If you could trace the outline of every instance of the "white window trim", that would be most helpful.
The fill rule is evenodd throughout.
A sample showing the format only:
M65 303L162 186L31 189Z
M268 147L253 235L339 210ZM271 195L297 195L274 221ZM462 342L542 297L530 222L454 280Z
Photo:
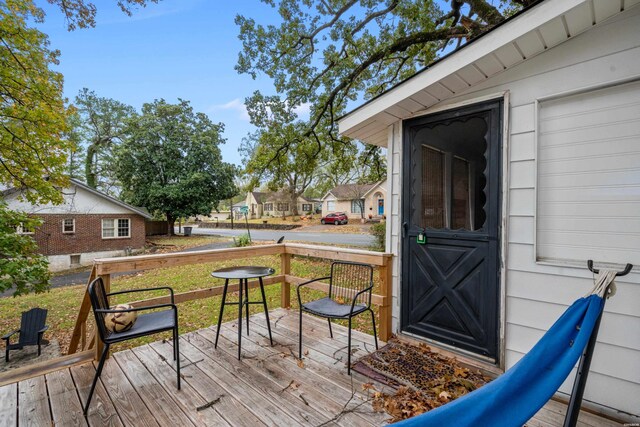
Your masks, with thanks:
M62 220L62 233L65 234L74 234L76 230L75 225L75 218L68 218ZM72 231L65 231L65 222L67 219L71 219L72 221L73 228Z
M120 239L131 238L131 222L130 218L101 218L101 235L103 240L112 239ZM118 220L127 220L129 225L128 228L128 236L117 236L118 224ZM104 236L104 220L114 220L114 236Z
M32 231L24 231L24 228L23 223L19 223L21 224L16 228L16 233L22 235L31 235L35 234L35 229Z

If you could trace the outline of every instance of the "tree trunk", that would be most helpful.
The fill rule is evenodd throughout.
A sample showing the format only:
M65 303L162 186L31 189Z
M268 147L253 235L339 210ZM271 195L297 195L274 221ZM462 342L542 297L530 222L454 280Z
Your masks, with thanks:
M95 159L97 151L97 147L94 142L87 147L87 151L85 159L85 178L88 186L95 189L97 186L97 178L95 170Z
M175 235L175 224L176 218L174 218L171 214L167 213L166 212L167 222L167 236L171 236Z

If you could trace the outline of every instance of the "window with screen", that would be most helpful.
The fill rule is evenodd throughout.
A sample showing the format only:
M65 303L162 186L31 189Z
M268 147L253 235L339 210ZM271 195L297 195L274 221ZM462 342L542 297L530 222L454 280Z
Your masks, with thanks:
M102 219L102 239L115 238L123 238L130 237L130 221L127 217L123 219Z
M75 233L75 219L64 219L62 225L63 229L63 233L68 234Z

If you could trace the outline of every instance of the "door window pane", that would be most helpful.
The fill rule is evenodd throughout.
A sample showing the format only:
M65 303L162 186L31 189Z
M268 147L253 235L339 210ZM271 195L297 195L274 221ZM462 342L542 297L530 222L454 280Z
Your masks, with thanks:
M422 222L422 227L427 227L440 229L445 227L446 210L445 205L444 170L444 153L426 146L422 146L422 205L423 209Z
M452 208L451 229L462 229L471 230L470 197L470 187L469 162L454 156L452 164Z

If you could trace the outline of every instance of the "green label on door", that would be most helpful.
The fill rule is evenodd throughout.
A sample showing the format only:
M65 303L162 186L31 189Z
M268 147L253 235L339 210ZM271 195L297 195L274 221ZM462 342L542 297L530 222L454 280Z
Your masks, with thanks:
M425 245L426 243L426 234L421 232L417 236L417 240L416 240L418 244Z

